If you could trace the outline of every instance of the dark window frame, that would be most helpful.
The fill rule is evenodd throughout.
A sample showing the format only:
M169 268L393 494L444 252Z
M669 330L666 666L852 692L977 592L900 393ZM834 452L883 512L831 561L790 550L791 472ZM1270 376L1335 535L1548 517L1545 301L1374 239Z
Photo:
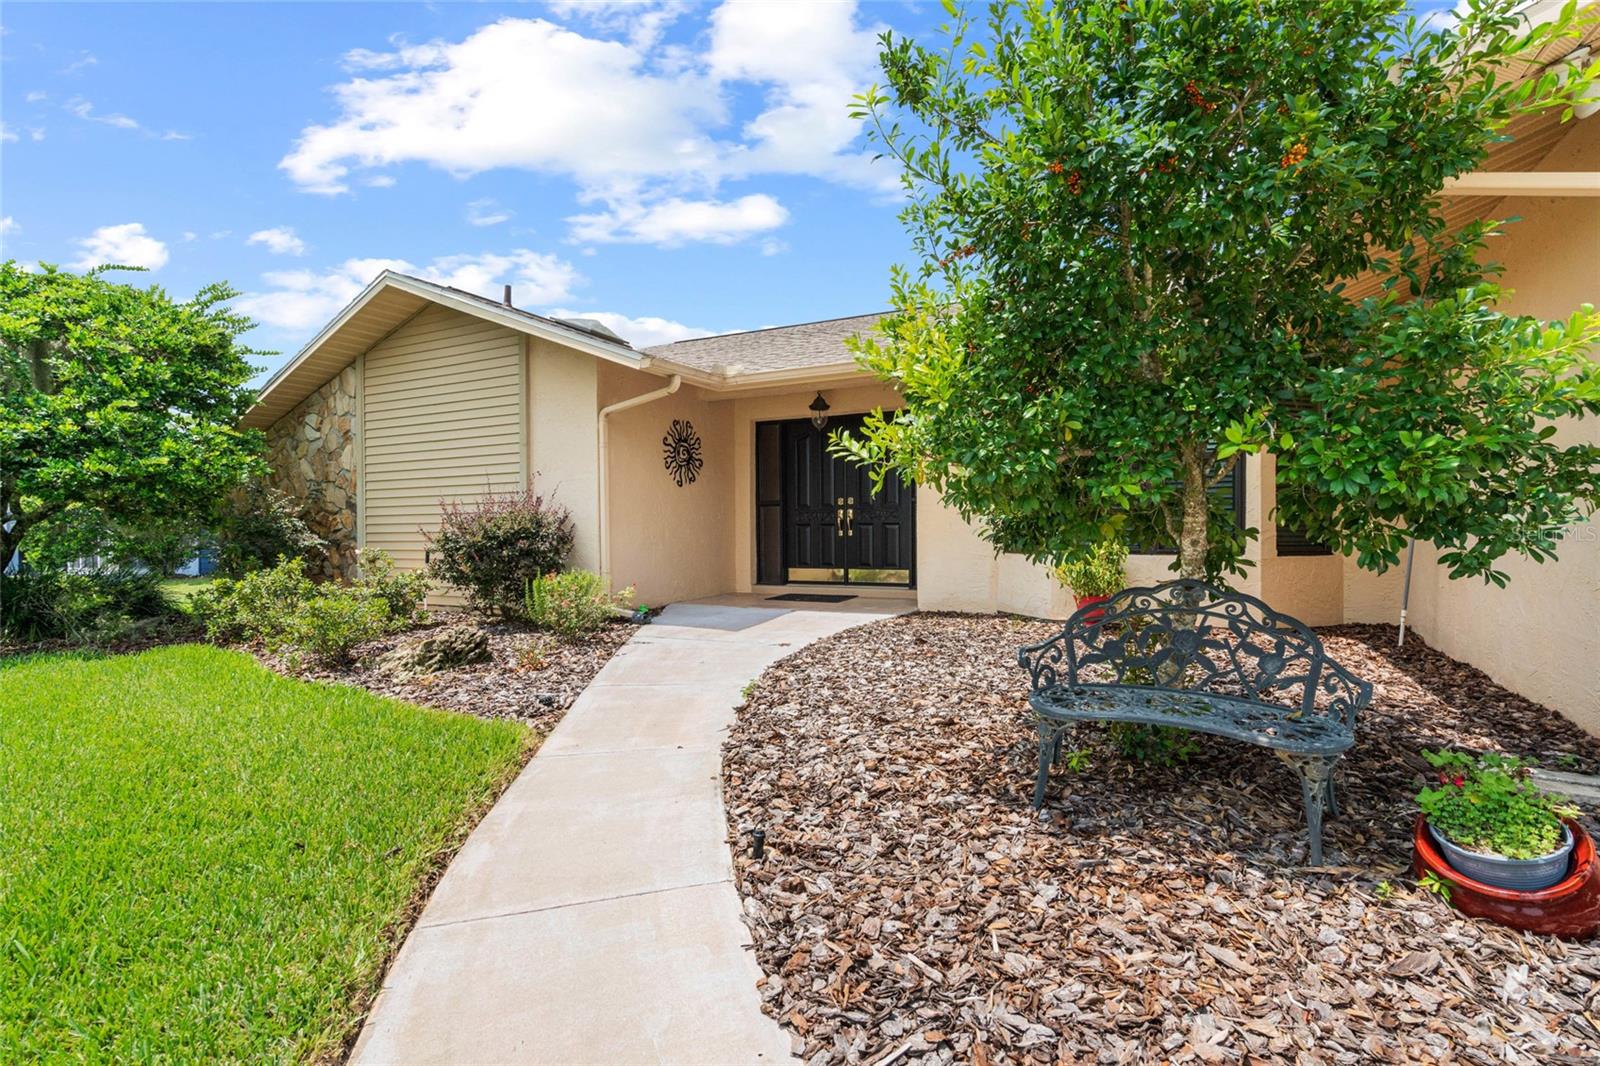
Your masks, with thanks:
M1214 494L1225 485L1230 485L1232 494L1232 506L1236 528L1243 530L1247 528L1246 511L1246 491L1245 460L1241 456L1226 477L1208 492ZM1175 556L1179 553L1176 545L1159 545L1151 547L1142 547L1131 550L1131 554L1161 556Z

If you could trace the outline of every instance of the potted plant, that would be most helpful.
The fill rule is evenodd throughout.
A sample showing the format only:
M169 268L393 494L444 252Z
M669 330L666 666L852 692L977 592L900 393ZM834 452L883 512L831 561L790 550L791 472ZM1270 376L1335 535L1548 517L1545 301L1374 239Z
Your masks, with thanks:
M1542 791L1529 778L1526 760L1494 753L1479 755L1450 751L1424 752L1424 756L1435 769L1437 781L1421 789L1416 799L1439 851L1451 868L1477 882L1497 888L1533 892L1553 886L1567 877L1575 842L1576 809L1559 797Z
M1126 586L1125 568L1128 552L1126 545L1120 539L1107 539L1096 543L1088 549L1060 563L1055 571L1059 581L1073 592L1077 609L1081 611L1096 604L1102 603ZM1104 617L1102 611L1092 611L1084 616L1086 621L1092 624Z

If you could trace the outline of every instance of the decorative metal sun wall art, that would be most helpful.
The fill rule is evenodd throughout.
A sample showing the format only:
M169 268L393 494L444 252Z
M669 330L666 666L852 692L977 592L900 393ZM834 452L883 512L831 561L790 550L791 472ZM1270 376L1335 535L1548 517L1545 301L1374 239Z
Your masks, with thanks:
M694 482L703 468L702 441L689 420L673 420L668 433L662 438L664 466L677 485L681 487Z

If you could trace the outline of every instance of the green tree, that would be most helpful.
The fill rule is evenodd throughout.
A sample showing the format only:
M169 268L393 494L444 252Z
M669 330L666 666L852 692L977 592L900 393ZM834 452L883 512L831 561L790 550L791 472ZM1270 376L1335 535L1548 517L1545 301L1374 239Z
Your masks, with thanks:
M1238 573L1248 536L1208 494L1246 453L1269 447L1279 455L1279 517L1375 569L1388 567L1410 535L1439 544L1452 574L1504 579L1492 564L1509 550L1542 559L1557 533L1600 502L1600 448L1552 443L1552 419L1600 412L1600 370L1585 354L1600 334L1591 306L1552 326L1496 312L1495 269L1478 265L1494 222L1448 230L1439 193L1446 179L1476 169L1511 118L1594 93L1594 75L1523 74L1522 57L1580 32L1571 6L1548 25L1526 26L1507 0L1485 0L1444 31L1406 17L1402 0L1086 0L1072 4L994 3L981 25L953 5L936 48L885 33L879 58L887 83L858 97L856 113L902 170L909 201L902 215L920 262L893 272L894 313L856 349L863 364L899 388L904 406L834 448L933 486L1000 548L1053 564L1109 534L1137 545L1176 544L1181 575ZM1371 270L1387 279L1381 296L1347 299L1340 283Z
M0 517L0 560L6 559L43 525L82 508L86 521L134 527L192 522L197 530L209 523L221 494L260 467L261 434L237 428L254 395L244 386L254 371L238 338L252 323L223 305L237 294L224 284L208 285L189 301L176 301L158 287L144 289L105 280L100 269L77 275L46 265L30 271L9 260L0 266Z

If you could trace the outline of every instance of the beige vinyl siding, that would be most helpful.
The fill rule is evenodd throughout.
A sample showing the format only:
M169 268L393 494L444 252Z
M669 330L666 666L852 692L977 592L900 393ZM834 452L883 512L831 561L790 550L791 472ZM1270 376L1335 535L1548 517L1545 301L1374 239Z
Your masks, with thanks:
M472 500L489 488L505 492L526 482L525 371L522 337L509 329L445 308L432 305L368 351L363 369L361 422L364 444L362 544L386 551L405 569L423 566L426 543L422 530L436 527L440 500Z

